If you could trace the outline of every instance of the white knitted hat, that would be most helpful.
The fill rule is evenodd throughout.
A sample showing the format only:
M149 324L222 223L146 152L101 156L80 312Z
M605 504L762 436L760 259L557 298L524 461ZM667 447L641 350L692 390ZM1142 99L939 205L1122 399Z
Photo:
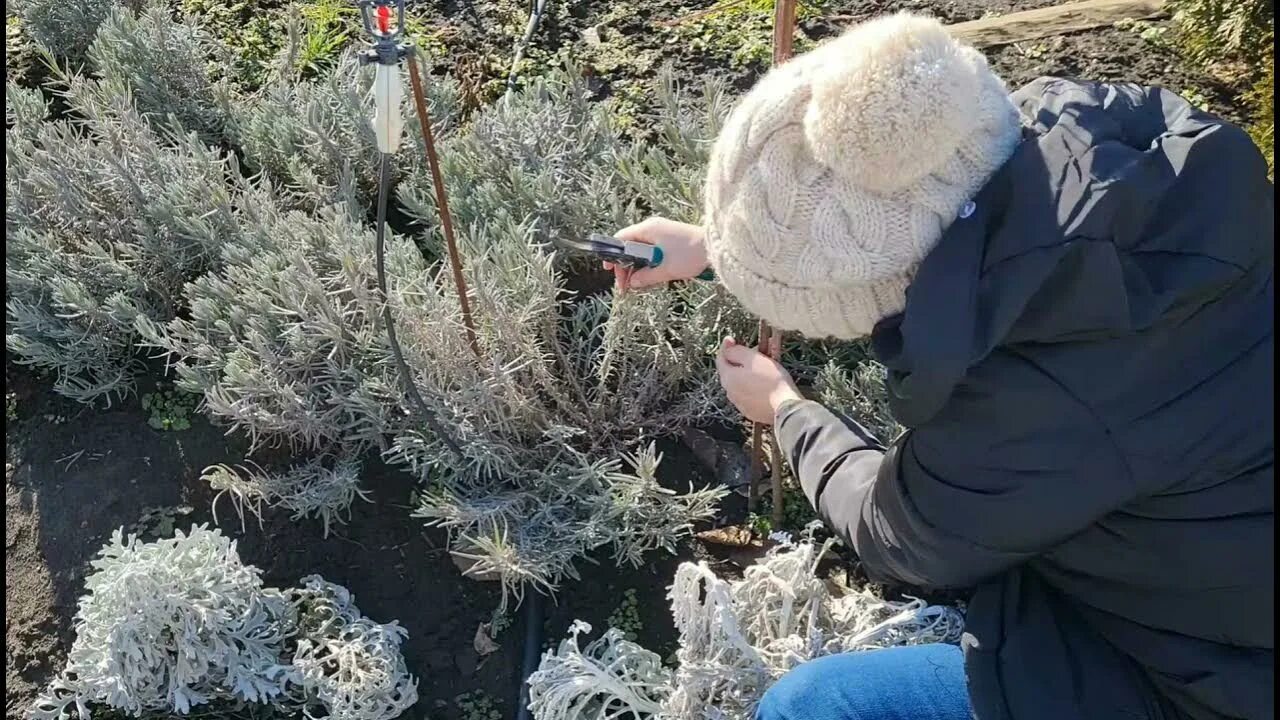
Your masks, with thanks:
M706 186L706 243L712 266L727 288L752 312L778 327L816 337L858 338L868 335L877 322L904 309L906 289L916 268L968 201L1010 156L1020 137L1019 114L980 52L956 42L936 20L899 13L860 24L839 37L769 72L740 102L729 117L713 148Z

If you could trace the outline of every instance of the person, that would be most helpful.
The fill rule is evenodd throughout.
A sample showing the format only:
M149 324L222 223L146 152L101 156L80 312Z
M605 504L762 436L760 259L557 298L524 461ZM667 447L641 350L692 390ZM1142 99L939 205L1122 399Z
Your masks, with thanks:
M841 410L805 399L780 364L731 338L725 340L716 361L727 396L750 421L774 425L777 442L814 509L858 556L871 579L921 588L972 588L962 646L922 645L829 656L800 665L767 690L757 709L758 720L959 720L1252 719L1273 718L1273 190L1264 161L1245 133L1163 89L1043 78L1009 95L980 53L954 40L936 20L901 14L875 19L771 71L736 104L712 148L700 226L652 218L617 235L663 247L665 262L629 276L632 289L692 278L709 266L744 307L778 328L813 338L866 339L887 372L888 403L906 431L886 447Z

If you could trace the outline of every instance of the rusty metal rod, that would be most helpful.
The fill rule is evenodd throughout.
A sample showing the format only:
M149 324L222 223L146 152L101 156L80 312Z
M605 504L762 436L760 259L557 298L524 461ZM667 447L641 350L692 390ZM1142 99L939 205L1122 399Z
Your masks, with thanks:
M793 53L793 43L796 18L796 0L776 0L773 31L773 65L777 66L789 59ZM751 471L749 480L748 511L755 512L759 497L759 482L762 478L764 461L763 454L764 434L762 425L752 424ZM775 436L770 443L772 493L771 521L775 530L780 528L783 517L782 463ZM781 332L771 329L767 322L760 320L758 331L758 350L776 361L780 359L781 347Z
M782 475L783 471L783 463L775 432L770 433L770 458L772 493L772 509L771 520L774 528L780 528L783 521L784 504ZM782 330L774 328L770 336L768 351L769 357L776 361L780 361L781 351Z
M467 284L463 272L462 260L456 244L451 214L431 128L423 87L416 59L411 52L407 58L411 84L440 216L441 228L444 238L469 345L476 356L480 357L481 353L470 307Z
M763 424L753 422L751 440L751 461L748 490L748 513L754 513L758 506L760 493L759 484L762 478L764 469L763 450ZM766 320L760 320L758 326L758 335L757 348L759 352L768 354L771 344L770 340L772 332Z

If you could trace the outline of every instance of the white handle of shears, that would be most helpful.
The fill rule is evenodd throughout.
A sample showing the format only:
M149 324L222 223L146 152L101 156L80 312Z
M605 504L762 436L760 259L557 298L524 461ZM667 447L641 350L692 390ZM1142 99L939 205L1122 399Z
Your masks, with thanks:
M394 154L397 150L401 139L402 129L401 103L402 97L402 84L399 65L387 65L379 63L375 69L374 89L375 93L375 112L373 123L379 151L388 154Z

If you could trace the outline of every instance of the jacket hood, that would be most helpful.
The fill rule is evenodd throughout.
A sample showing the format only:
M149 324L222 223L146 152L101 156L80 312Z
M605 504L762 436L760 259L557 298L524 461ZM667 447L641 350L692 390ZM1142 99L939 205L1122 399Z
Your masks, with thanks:
M1025 123L1024 139L1012 157L976 195L972 214L955 221L921 264L909 288L904 312L879 324L871 339L875 353L889 371L890 404L899 421L910 427L925 423L943 407L968 370L1001 345L1087 341L1127 335L1161 323L1176 323L1250 279L1270 275L1273 264L1273 187L1266 179L1266 164L1247 134L1165 90L1127 85L1086 84L1045 77L1012 95Z

